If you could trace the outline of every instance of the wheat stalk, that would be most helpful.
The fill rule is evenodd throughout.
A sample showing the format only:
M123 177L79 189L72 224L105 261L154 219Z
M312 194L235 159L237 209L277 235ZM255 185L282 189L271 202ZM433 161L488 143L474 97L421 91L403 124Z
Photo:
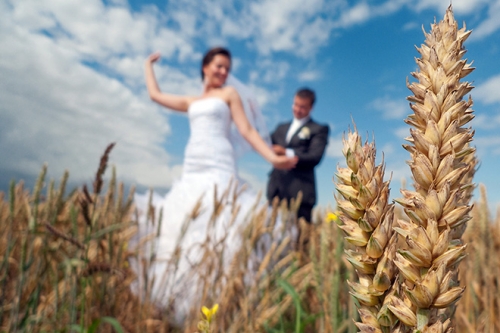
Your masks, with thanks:
M391 297L389 308L407 327L406 331L418 330L422 332L452 332L450 320L453 311L445 311L458 300L464 291L458 284L456 269L458 264L465 256L466 245L461 240L472 207L469 203L472 187L472 178L476 166L475 149L469 146L475 131L464 127L473 118L472 99L462 100L473 87L467 82L459 81L474 69L461 58L466 52L462 44L471 33L465 27L458 29L450 5L442 21L432 24L430 33L425 33L425 44L417 49L422 58L416 59L419 69L411 74L419 81L406 84L414 95L407 98L414 113L405 120L412 127L405 148L412 155L409 164L414 180L415 191L401 190L403 198L396 200L402 205L409 221L398 220L399 227L394 229L405 239L405 248L398 250L395 262L402 276L401 295Z
M360 304L359 311L361 322L355 324L361 332L386 332L397 323L395 318L384 303L384 298L392 285L395 273L395 268L393 261L395 252L396 238L392 228L394 213L394 205L388 203L390 181L383 181L385 166L383 162L379 166L375 164L376 151L374 143L363 143L354 125L354 130L347 133L343 140L343 151L347 164L347 168L338 167L336 188L339 194L335 196L340 213L341 227L345 234L345 240L355 248L346 250L347 258L355 268L359 278L359 282L348 282L351 290L351 294Z

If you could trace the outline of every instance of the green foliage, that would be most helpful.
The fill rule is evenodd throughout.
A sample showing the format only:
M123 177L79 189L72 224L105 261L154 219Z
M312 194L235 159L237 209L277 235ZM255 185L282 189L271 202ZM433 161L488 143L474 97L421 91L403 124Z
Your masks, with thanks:
M306 329L309 324L313 324L315 321L321 314L307 313L302 305L302 299L293 286L284 279L277 279L277 285L284 290L286 294L292 298L294 307L292 316L282 315L277 325L273 327L266 325L265 330L270 333L291 332L299 333L306 332Z
M70 325L70 333L74 332L79 333L95 333L102 324L107 324L111 325L115 332L118 333L124 333L124 331L122 327L118 321L114 318L110 317L101 317L103 318L98 318L93 320L89 327L86 328L76 324Z

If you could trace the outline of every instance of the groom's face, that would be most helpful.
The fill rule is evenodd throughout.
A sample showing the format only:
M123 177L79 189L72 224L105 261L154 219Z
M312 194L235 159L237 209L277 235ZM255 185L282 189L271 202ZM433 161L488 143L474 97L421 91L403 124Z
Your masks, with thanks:
M312 110L312 104L310 99L301 97L295 95L292 107L294 117L299 120L308 116Z

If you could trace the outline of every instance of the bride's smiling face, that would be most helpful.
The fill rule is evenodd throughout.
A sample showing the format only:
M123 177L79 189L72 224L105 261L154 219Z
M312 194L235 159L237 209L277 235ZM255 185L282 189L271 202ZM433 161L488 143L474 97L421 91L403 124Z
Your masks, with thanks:
M230 71L231 63L230 59L226 55L218 54L214 56L211 62L203 67L203 71L205 80L205 84L214 87L221 87L225 83Z

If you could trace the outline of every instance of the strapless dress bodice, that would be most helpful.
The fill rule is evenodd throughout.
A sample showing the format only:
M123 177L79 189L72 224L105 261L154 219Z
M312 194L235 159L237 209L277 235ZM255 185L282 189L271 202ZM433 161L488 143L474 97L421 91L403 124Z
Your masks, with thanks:
M191 103L188 113L191 131L191 139L195 138L208 139L216 138L221 136L228 138L231 119L230 111L229 107L225 101L216 97L212 97L208 98L200 99Z
M225 101L219 98L213 97L197 100L192 102L188 110L188 114L190 126L190 137L185 150L185 155L183 173L183 177L187 177L197 175L201 173L226 173L232 175L236 174L236 168L234 150L229 138L230 137L231 115L229 107Z

